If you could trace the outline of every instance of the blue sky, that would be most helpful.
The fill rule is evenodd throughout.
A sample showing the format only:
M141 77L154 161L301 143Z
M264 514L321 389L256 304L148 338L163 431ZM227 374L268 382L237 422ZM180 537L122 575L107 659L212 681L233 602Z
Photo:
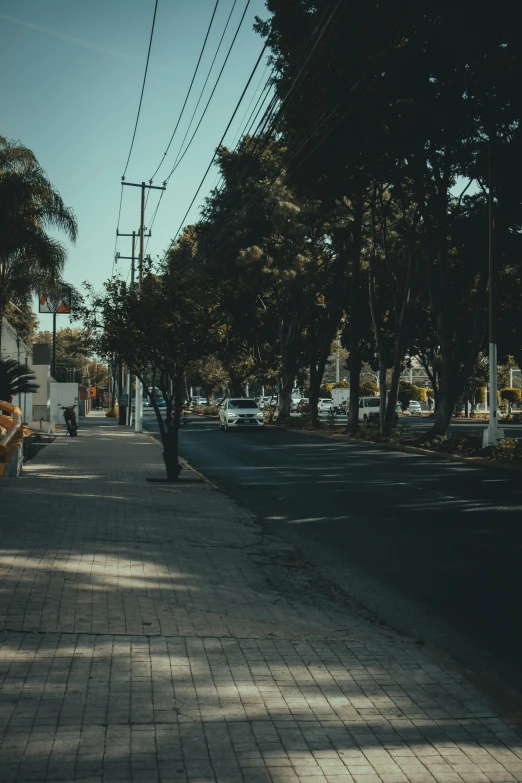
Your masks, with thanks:
M87 278L98 288L111 273L120 193L120 184L130 144L140 94L155 0L1 0L0 7L0 104L3 108L0 135L18 139L31 148L68 205L74 209L79 223L79 240L71 249L64 277L77 287ZM193 73L215 0L159 0L156 25L140 121L126 180L139 182L150 179L164 153ZM163 253L181 221L262 48L262 41L252 30L255 16L268 17L263 0L252 0L238 38L206 116L190 150L171 179L154 224L149 250L152 256ZM234 0L220 0L208 44L186 113L165 162L154 182L159 185L171 168ZM139 188L124 188L120 230L127 233L139 227ZM210 92L247 1L238 0L206 92ZM231 142L265 67L260 67L226 140ZM214 169L186 222L196 219L199 205L217 177ZM130 240L120 238L118 248L122 255L130 255ZM151 194L147 211L150 218L160 191ZM41 328L48 328L49 316L41 316ZM121 262L123 277L127 276L129 262Z

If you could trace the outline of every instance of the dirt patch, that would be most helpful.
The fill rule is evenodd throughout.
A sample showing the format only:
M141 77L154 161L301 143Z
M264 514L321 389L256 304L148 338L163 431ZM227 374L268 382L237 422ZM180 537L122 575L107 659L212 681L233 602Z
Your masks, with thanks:
M28 462L38 454L40 450L54 441L56 437L55 435L44 434L40 433L34 433L34 434L24 439L23 446L23 453L24 463Z

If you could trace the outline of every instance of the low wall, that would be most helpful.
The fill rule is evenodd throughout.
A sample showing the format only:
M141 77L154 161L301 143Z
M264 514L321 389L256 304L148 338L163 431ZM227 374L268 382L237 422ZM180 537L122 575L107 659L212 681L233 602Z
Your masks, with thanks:
M19 442L13 449L6 463L0 463L0 478L17 478L22 473L23 467L23 443Z
M21 412L18 407L4 401L0 401L0 407L4 413L0 416L2 428L0 431L0 478L7 477L18 477L22 471L23 463L23 431Z

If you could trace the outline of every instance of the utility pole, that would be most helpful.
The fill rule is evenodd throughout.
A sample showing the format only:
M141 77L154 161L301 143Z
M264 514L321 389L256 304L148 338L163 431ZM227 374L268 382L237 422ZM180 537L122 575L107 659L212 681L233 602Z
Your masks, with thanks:
M138 183L132 183L121 181L124 186L132 186L141 188L141 207L140 232L139 266L138 279L138 297L141 293L143 279L144 257L145 219L145 191L151 189L166 190L166 183L162 186L153 186L150 182L148 185L144 182ZM143 431L142 421L143 415L143 409L142 405L143 397L143 384L136 378L135 413L135 432L140 433Z
M504 431L498 427L497 376L497 340L496 317L496 280L494 230L494 205L493 182L492 141L490 136L488 148L488 232L489 292L489 379L490 401L489 423L483 434L483 448L497 444L498 440L504 436Z
M120 423L126 423L128 427L132 425L132 388L133 382L131 373L127 371L126 384L127 403L128 402L127 410L122 413L122 406L120 406ZM132 237L132 255L128 257L117 254L117 260L131 260L131 290L134 290L135 282L136 241L137 236L139 232L134 231L131 233L120 233L117 229L117 236ZM149 233L144 236L151 238L151 232L149 229Z
M52 363L51 372L53 379L56 379L56 310L53 313L53 350Z

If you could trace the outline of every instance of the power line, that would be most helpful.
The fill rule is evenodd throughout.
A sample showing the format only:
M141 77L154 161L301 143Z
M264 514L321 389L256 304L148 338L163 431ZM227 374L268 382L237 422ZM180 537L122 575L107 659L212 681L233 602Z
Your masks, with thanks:
M306 56L292 82L286 94L278 106L278 98L274 96L256 130L262 129L259 137L254 142L250 160L241 175L245 180L255 161L260 159L269 142L274 130L282 118L295 93L308 72L318 52L318 47L336 12L341 4L341 0L337 0L330 12L326 9L317 24L313 25L307 40L301 46L297 61L307 52ZM220 231L207 250L207 253L226 231L237 222L241 215L264 189L264 185L247 203L240 212ZM239 170L239 159L231 174L232 176ZM312 48L308 47L318 30L318 34ZM273 184L277 176L269 184L269 188Z
M214 19L220 0L216 0L210 21L206 33L196 66L187 92L184 101L183 105L177 120L172 134L166 149L160 162L151 178L151 182L158 172L162 165L169 150L181 120L197 74L210 32Z
M168 182L174 171L177 166L179 156L189 132L209 79L219 52L231 18L238 0L234 0L232 7L227 18L226 22L204 82L184 136L177 154L173 168L165 181ZM215 84L212 92L203 112L202 116L194 133L183 155L188 149L196 133L207 110L227 61L246 13L250 0L248 0L247 5L242 16L235 35ZM155 210L149 227L152 226L156 218L163 196L162 192ZM149 194L147 192L147 201Z
M112 269L111 274L111 278L114 274L114 268L115 264L117 247L119 227L119 223L121 215L122 206L123 190L123 184L121 184L121 189L119 206L117 222L117 227L116 236L113 255Z
M126 174L132 152L136 134L139 119L140 115L146 80L147 76L150 55L154 31L156 17L158 4L158 0L155 0L155 5L151 31L150 36L147 57L141 92L139 104L130 148L122 179L124 179Z
M315 12L314 21L311 26L308 38L302 42L296 61L299 68L288 91L283 100L279 101L277 94L273 96L245 151L251 153L250 161L242 174L245 179L257 159L258 161L267 146L274 130L284 113L288 104L293 96L291 89L296 90L306 74L305 68L308 64L308 71L313 61L314 53L335 12L340 4L340 0L337 0L335 7L330 11L330 15L327 20L329 10L327 6L324 10L321 19L315 23L319 11ZM246 135L249 134L264 103L264 100L249 127ZM238 158L230 176L233 176L239 170L240 162ZM314 35L319 30L319 34L311 49L310 48ZM299 63L306 52L307 56L302 64Z
M340 94L330 104L307 134L303 137L292 153L285 159L269 182L254 193L236 216L221 230L205 252L220 250L224 242L215 247L218 241L226 233L244 216L242 223L248 218L248 211L253 205L257 198L267 193L283 171L299 154L313 137L318 129L324 125L338 110L343 102L355 89L360 83L359 77L370 61L374 59L378 60L385 48L388 39L400 25L406 16L405 13L383 39L381 46L368 57L359 70ZM376 82L377 76L337 119L334 123L308 152L288 176L292 177L316 149L321 146L324 142L340 123L353 109Z
M218 145L215 151L204 175L192 200L181 222L180 226L176 232L176 236L178 235L190 210L192 207L201 189L214 161L218 149L220 148L237 112L245 94L261 60L264 55L268 44L266 42L248 79L247 83L242 93Z
M181 143L174 165L165 181L167 183L185 155L191 145L204 118L218 85L229 58L250 4L251 0L247 0L247 2L220 70L211 93L196 127L180 158L180 154L196 113L212 70L223 40L236 4L238 0L234 0L231 10L228 17L205 81L184 137ZM158 210L162 199L161 195L150 225L151 227L157 215ZM234 115L237 110L237 106Z
M251 0L247 0L246 5L225 58L211 93L196 127L187 145L181 154L178 153L178 157L175 161L174 165L166 179L167 182L178 167L185 156L193 141L201 125L220 80L240 30L247 11L249 7Z
M234 1L228 16L226 22L211 63L194 109L180 146L180 147L176 156L174 166L177 162L181 151L182 150L198 109L208 82L227 30L237 2L237 0Z

